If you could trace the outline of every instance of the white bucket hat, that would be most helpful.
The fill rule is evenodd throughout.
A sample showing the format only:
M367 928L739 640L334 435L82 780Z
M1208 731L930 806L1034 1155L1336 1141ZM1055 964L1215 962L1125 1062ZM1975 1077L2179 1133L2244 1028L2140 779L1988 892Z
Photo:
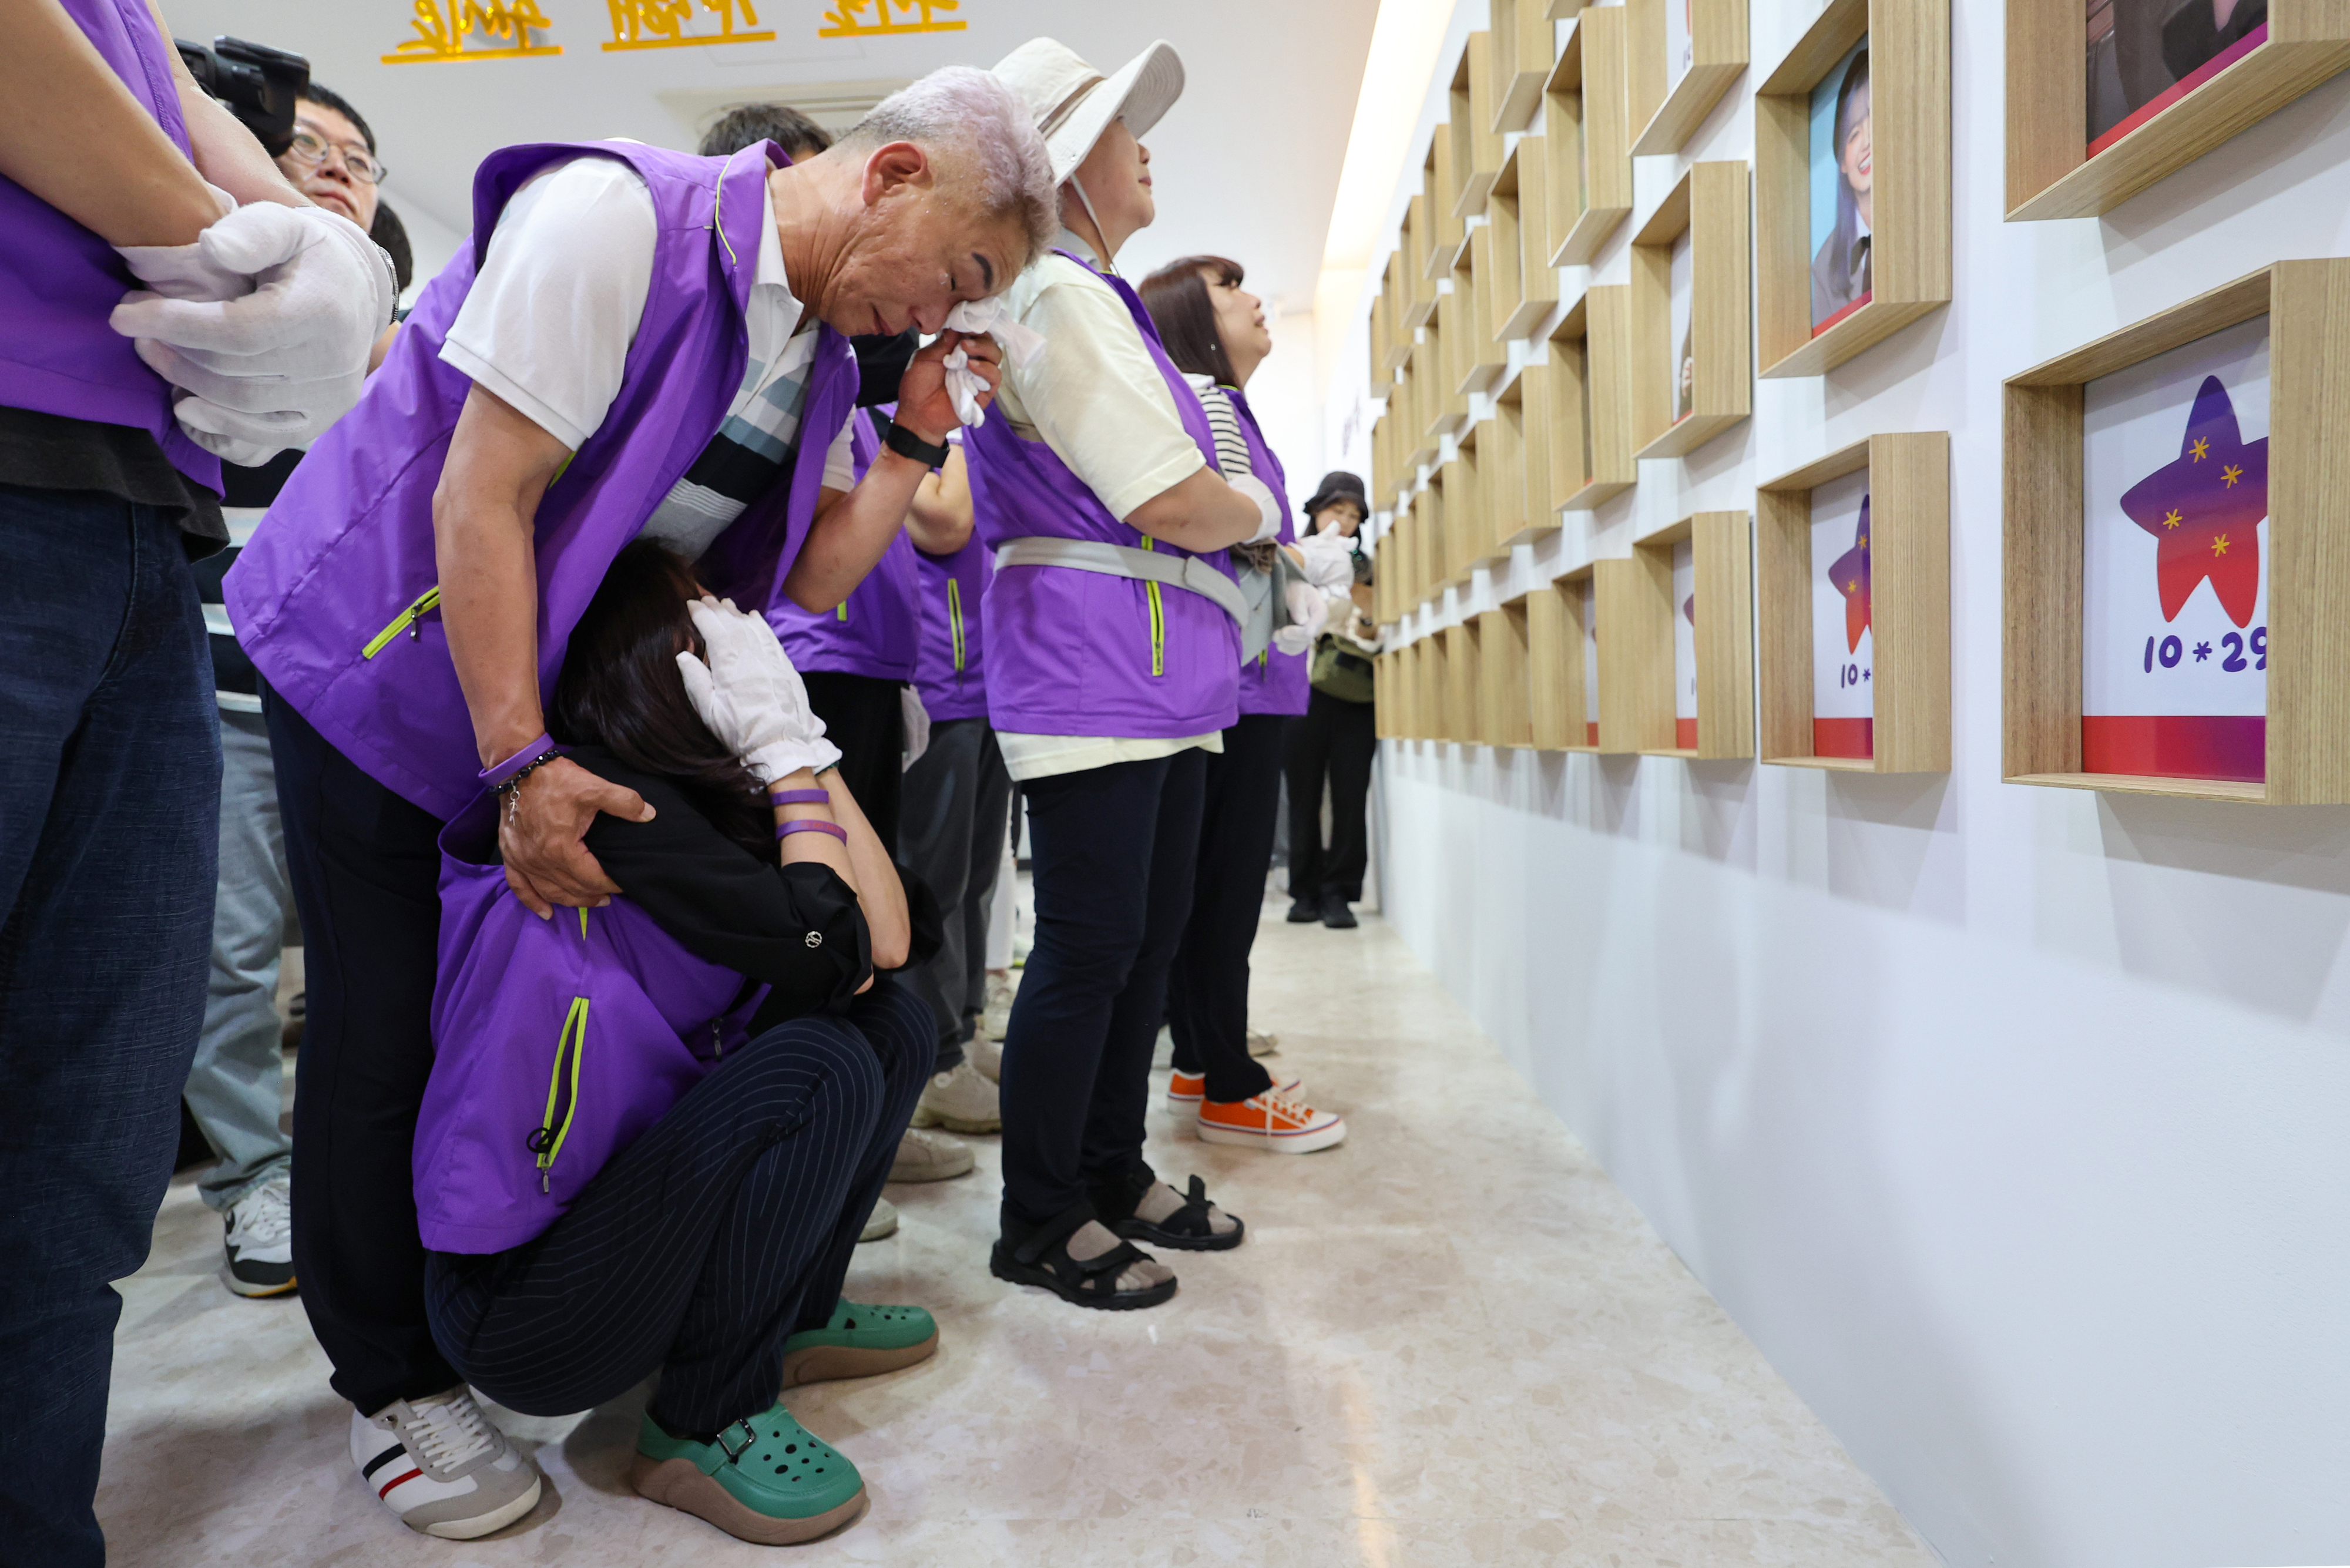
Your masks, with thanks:
M1163 40L1155 42L1114 74L1105 77L1066 47L1049 37L1037 37L1024 44L993 67L993 73L1027 104L1045 140L1055 184L1068 181L1114 119L1122 118L1138 139L1146 134L1181 94L1185 80L1182 65L1173 47Z

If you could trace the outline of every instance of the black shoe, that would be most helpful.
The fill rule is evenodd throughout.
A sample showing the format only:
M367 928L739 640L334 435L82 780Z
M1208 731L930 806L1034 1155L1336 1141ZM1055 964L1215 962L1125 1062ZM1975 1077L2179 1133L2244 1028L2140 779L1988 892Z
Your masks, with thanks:
M1294 901L1286 916L1287 922L1300 924L1318 922L1324 917L1318 902L1301 896Z
M1339 929L1355 929L1358 923L1349 908L1347 900L1340 895L1335 893L1325 896L1319 918L1327 928Z

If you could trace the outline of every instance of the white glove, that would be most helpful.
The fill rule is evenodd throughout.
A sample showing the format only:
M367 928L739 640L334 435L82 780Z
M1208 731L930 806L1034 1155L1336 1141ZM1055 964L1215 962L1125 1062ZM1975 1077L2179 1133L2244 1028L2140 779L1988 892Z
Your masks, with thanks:
M1286 590L1285 600L1291 622L1274 632L1273 642L1278 650L1286 655L1302 654L1310 647L1327 624L1327 603L1322 593L1309 583L1291 582Z
M1238 543L1255 544L1277 539L1285 515L1285 507L1262 481L1249 473L1228 479L1231 488L1256 502L1261 514L1260 527L1253 536Z
M1346 536L1326 533L1316 533L1298 541L1295 548L1302 559L1305 576L1315 588L1326 590L1348 587L1353 580L1353 552Z
M825 738L825 725L811 711L802 680L767 621L706 595L688 607L707 650L707 664L687 649L675 656L689 696L698 714L722 743L738 755L763 784L771 784L801 768L820 771L839 762L839 749Z
M371 345L390 319L396 294L388 257L354 223L323 209L255 202L236 209L207 227L193 245L117 248L135 275L149 286L128 294L109 317L115 330L134 339L140 358L168 381L193 395L178 402L175 416L195 442L233 462L254 464L286 448L307 446L352 407L363 389Z
M924 754L930 741L931 719L916 688L910 684L901 688L901 722L903 735L901 771L908 770Z
M951 310L943 324L946 328L967 334L985 334L994 337L1013 365L1025 367L1045 345L1044 337L1009 316L1002 295L981 300L961 302ZM977 400L985 389L978 376L968 369L968 357L959 346L945 356L941 362L945 382L960 420L968 428L983 424L984 410Z

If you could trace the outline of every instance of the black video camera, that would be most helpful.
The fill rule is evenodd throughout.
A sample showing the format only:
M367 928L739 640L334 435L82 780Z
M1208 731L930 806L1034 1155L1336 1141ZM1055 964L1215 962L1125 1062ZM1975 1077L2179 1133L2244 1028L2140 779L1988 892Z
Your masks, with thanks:
M310 67L306 57L232 37L218 36L211 47L175 38L175 47L197 84L211 97L225 105L254 134L273 159L286 153L294 134L296 100L309 83Z

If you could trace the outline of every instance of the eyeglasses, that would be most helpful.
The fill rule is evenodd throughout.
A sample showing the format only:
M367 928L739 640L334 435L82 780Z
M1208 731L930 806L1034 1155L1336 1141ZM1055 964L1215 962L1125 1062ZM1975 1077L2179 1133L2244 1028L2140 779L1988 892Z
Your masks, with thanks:
M362 147L344 147L328 142L308 129L296 129L288 150L289 155L305 165L315 167L322 163L330 151L338 154L345 169L355 180L372 185L380 183L389 171Z

